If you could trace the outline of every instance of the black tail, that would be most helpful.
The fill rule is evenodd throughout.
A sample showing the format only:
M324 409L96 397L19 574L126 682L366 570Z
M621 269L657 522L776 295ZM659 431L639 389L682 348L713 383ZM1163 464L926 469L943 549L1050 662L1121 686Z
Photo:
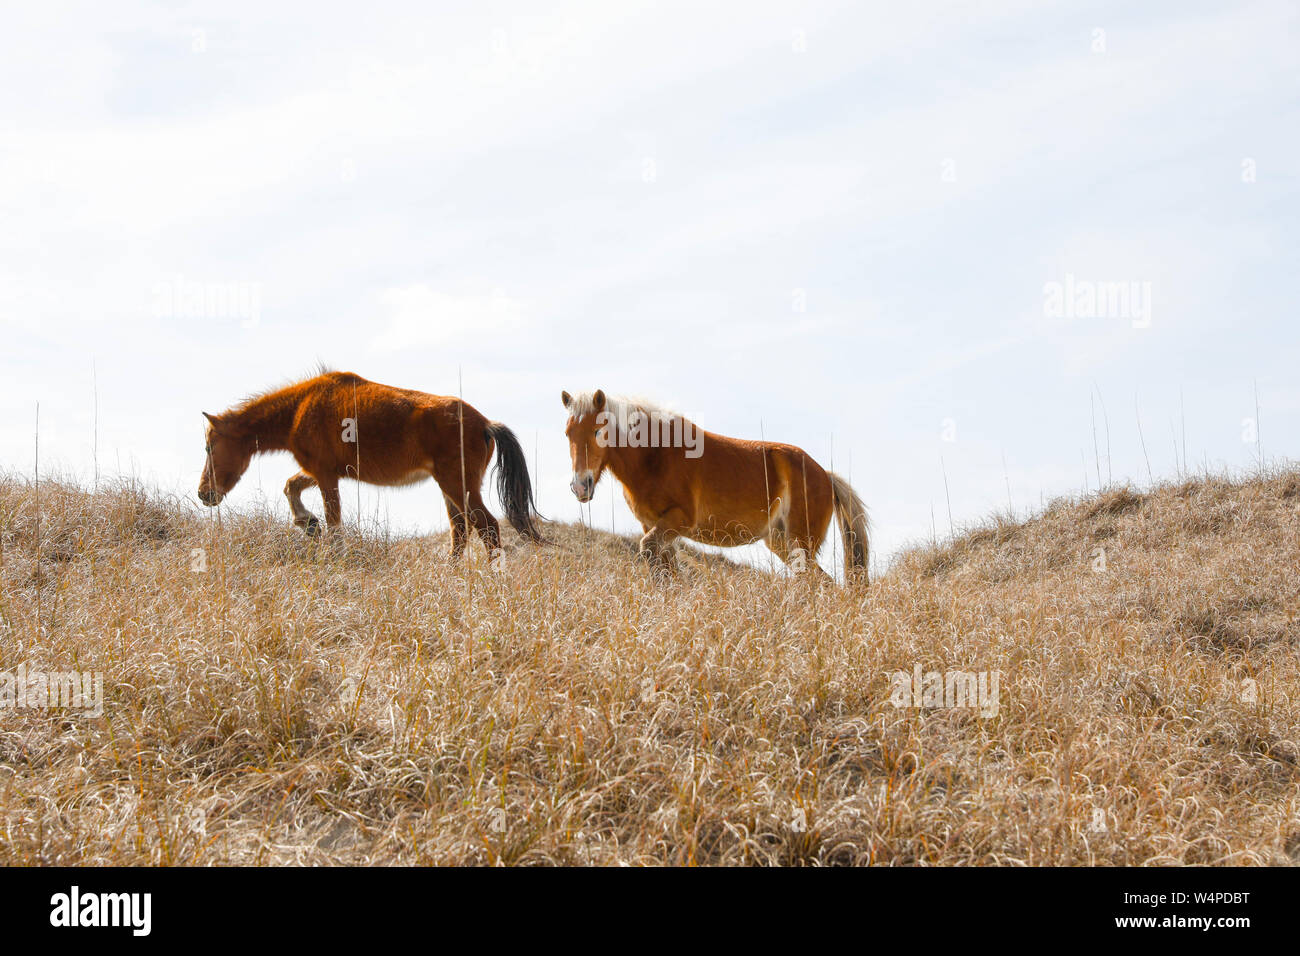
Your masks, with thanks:
M516 436L509 428L498 422L491 422L485 429L486 436L496 442L497 453L496 474L497 490L508 520L520 534L540 543L545 543L533 522L533 517L537 514L525 456Z

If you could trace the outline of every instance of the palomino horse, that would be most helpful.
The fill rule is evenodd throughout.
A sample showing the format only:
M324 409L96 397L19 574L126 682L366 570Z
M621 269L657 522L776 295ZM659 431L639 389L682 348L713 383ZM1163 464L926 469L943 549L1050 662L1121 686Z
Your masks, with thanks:
M644 528L640 551L661 569L673 566L673 543L679 536L718 546L737 546L761 539L781 559L797 571L809 566L827 577L816 561L833 513L839 522L846 558L846 578L866 584L868 557L868 517L864 504L842 477L827 472L801 448L786 444L730 438L701 430L691 422L647 403L607 397L602 390L573 396L563 391L562 400L569 413L566 428L573 468L572 490L580 502L589 502L606 467L621 482L629 506Z
M319 534L319 521L301 502L301 492L316 484L322 493L327 527L334 530L341 522L340 479L345 477L383 486L407 485L433 477L441 488L451 522L453 557L464 552L471 528L479 534L491 555L499 546L499 525L483 503L480 489L495 446L498 453L497 488L508 519L520 534L535 541L542 541L531 519L535 511L525 456L514 433L501 423L492 422L462 400L378 384L347 372L324 371L316 377L256 396L219 415L207 414L207 458L197 495L205 505L216 506L239 480L256 452L291 451L301 469L284 486L296 524L311 534Z

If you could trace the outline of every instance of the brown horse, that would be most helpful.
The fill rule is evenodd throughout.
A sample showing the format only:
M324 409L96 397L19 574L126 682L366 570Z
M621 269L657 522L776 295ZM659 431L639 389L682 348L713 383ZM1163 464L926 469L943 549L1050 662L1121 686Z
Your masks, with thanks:
M661 568L673 567L673 543L679 536L718 546L738 546L762 539L780 559L799 572L809 566L827 577L816 561L833 513L839 522L846 558L846 579L867 583L868 521L866 507L843 478L827 472L801 448L781 443L735 439L703 431L688 420L647 403L609 397L601 390L572 396L564 391L561 398L569 414L566 427L573 469L571 488L580 502L589 502L606 467L622 483L627 503L644 528L640 552Z
M348 478L384 486L408 485L433 477L441 488L451 522L453 557L464 552L471 528L479 534L491 555L500 545L498 521L488 512L479 491L495 447L498 453L497 488L509 520L520 534L535 541L542 541L531 519L535 511L525 457L516 437L506 426L489 420L462 400L374 383L352 373L325 371L315 377L256 396L219 415L204 414L208 421L205 462L198 494L204 505L216 506L240 479L255 452L290 451L301 468L284 486L296 524L312 535L319 534L319 520L302 504L301 493L314 484L321 490L328 529L335 529L341 522L340 479Z

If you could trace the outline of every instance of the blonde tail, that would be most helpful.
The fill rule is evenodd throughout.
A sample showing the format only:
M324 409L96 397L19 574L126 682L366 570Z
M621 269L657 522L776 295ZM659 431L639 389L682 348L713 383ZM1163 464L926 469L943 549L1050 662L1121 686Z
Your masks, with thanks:
M860 580L862 584L868 584L869 538L869 519L866 507L847 481L840 476L832 473L830 477L832 484L835 515L839 523L845 551L846 580Z

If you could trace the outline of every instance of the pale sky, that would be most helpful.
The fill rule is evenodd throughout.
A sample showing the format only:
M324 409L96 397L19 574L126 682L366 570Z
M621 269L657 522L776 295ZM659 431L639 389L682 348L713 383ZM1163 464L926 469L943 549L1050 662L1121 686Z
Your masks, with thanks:
M576 521L559 392L601 388L663 400L713 432L794 442L850 478L873 512L878 560L937 530L976 521L1010 504L1021 515L1088 482L1174 478L1185 431L1188 466L1242 471L1258 458L1300 458L1300 337L1295 333L1300 171L1300 31L1295 3L384 3L349 11L317 3L8 4L0 15L0 381L0 468L30 475L38 400L42 470L90 481L97 379L100 473L133 475L193 501L203 457L201 415L326 363L386 383L455 395L515 429L533 457L540 508L548 517ZM433 484L362 492L362 509L400 531L442 531L448 522ZM228 501L238 507L262 496L289 519L280 489L295 465L284 455L257 461ZM1068 316L1050 308L1052 283L1084 297ZM603 482L589 515L610 526L612 482ZM1133 295L1089 315L1086 296L1122 288ZM612 519L619 531L636 527L619 496ZM355 487L345 487L345 521L355 521Z

